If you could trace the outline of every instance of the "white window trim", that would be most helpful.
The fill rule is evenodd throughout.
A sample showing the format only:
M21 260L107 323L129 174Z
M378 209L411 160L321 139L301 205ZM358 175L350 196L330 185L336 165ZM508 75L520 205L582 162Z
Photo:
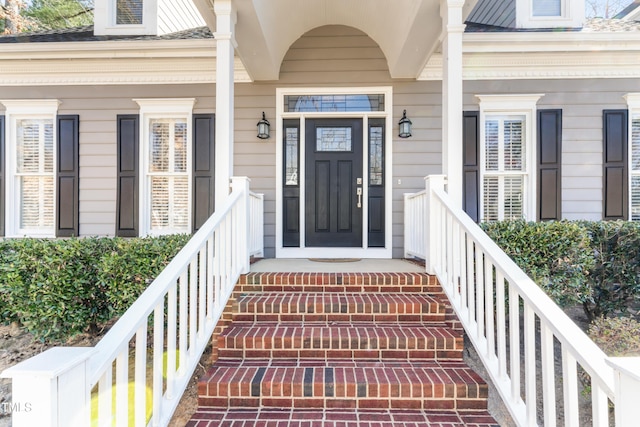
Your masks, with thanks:
M140 169L139 216L140 236L174 234L184 232L184 230L172 229L166 229L159 232L150 230L150 224L148 219L150 215L150 190L147 172L149 163L149 124L151 119L185 119L187 124L187 160L188 182L188 228L187 232L191 232L193 225L193 208L192 181L193 177L192 166L192 126L193 108L196 102L195 98L156 98L154 99L133 99L140 107Z
M526 220L536 220L536 181L535 177L536 165L536 156L537 102L544 94L519 94L517 95L475 95L479 99L480 113L480 138L479 142L480 158L479 195L479 210L482 221L484 214L484 191L483 184L485 173L484 169L485 161L485 120L487 115L514 116L525 116L525 156L526 166L523 203L523 213Z
M561 16L533 16L533 0L516 0L516 28L556 28L561 27L574 28L578 28L583 26L585 18L585 10L584 3L579 0L561 0Z
M116 24L116 0L95 0L94 9L94 35L158 35L158 20L157 16L158 4L158 0L143 0L143 7L142 24Z
M0 100L5 107L6 133L5 137L6 151L6 183L5 204L6 208L5 229L6 237L44 237L48 238L55 237L55 226L57 219L57 205L55 195L57 191L57 184L55 178L57 167L57 128L56 117L60 101L55 99L42 99L38 100ZM53 133L54 137L53 146L53 165L54 183L53 187L54 197L53 203L54 215L54 222L50 230L33 229L21 229L19 225L19 214L18 210L20 205L19 197L17 193L16 172L16 138L17 120L30 119L51 119L53 124Z
M634 175L640 175L638 172L634 173L632 167L632 158L633 154L632 147L632 124L634 115L640 116L640 93L629 93L623 96L627 103L628 111L628 128L627 132L628 138L627 137L628 151L627 162L628 178L628 216L629 220L632 220L632 206L633 202L632 197L633 190L632 185L632 179Z
M283 149L282 138L278 137L276 147L276 258L349 258L353 257L392 258L392 201L393 143L394 119L393 102L393 91L391 86L377 87L324 87L276 88L276 135L283 135L283 119L292 118L300 118L299 184L300 188L300 248L283 247L282 225L283 215L282 211L283 189ZM305 236L304 210L305 204L304 192L305 182L305 119L311 117L346 117L363 119L363 145L368 141L368 118L385 118L386 123L385 136L385 224L385 248L368 248L368 206L366 202L363 207L363 240L362 247L347 248L313 247L308 248L304 246ZM324 112L304 113L284 111L284 96L289 95L323 95L326 94L385 94L385 110L381 112ZM368 184L368 151L365 147L363 151L363 177ZM363 200L368 201L368 185L363 185Z

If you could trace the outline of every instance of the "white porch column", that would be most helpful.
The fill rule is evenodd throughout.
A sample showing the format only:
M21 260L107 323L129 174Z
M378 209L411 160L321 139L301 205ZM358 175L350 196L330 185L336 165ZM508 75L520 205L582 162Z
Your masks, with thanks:
M230 180L233 173L234 104L234 50L236 45L234 33L237 16L232 4L231 0L215 0L214 9L216 16L216 31L214 35L217 47L216 60L216 98L215 149L215 205L216 209L222 204L229 194L230 190Z
M443 173L448 177L447 191L456 206L462 208L463 186L463 149L462 145L463 107L462 51L462 40L465 26L462 19L462 8L465 0L441 0L440 11L443 21L443 38L442 42L443 68L442 93L443 93L442 130Z

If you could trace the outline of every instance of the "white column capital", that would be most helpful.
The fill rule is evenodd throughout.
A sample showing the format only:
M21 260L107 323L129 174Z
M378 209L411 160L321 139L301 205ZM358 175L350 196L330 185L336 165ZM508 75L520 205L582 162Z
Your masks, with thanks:
M234 24L236 21L235 17L236 15L236 11L232 1L230 0L215 0L213 9L216 16L226 15L229 16L234 16Z

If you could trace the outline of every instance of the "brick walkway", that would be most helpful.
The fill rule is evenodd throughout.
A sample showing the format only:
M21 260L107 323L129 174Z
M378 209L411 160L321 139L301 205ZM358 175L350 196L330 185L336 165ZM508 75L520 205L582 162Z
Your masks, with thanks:
M434 278L418 273L376 273L365 274L343 273L252 273L242 278L237 290L240 296L234 306L233 320L217 339L218 360L199 383L199 409L189 423L188 427L435 427L472 426L485 427L498 425L486 412L487 386L462 360L462 333Z

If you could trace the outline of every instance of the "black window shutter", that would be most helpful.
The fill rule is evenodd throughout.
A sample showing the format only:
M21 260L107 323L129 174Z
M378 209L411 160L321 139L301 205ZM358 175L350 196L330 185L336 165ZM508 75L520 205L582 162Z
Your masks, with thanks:
M214 114L197 114L193 116L193 232L197 231L214 212L214 177L215 155L215 147L214 143L215 137L215 121Z
M561 174L562 132L562 109L550 109L548 110L538 110L537 133L538 140L537 149L538 165L537 186L538 221L555 220L561 220Z
M463 210L476 222L480 220L479 209L479 196L480 192L479 183L479 171L480 167L479 160L479 111L469 111L463 113Z
M603 117L603 216L604 220L628 219L628 172L627 168L628 114L627 110L603 110Z
M57 148L58 156L56 176L57 190L56 200L57 204L56 237L63 237L78 236L79 232L79 115L58 115L57 120Z
M136 237L139 233L138 205L139 201L139 115L117 115L117 200L116 223L116 236L125 237Z
M5 181L6 183L5 174L6 167L5 164L5 116L0 115L0 236L5 236Z

